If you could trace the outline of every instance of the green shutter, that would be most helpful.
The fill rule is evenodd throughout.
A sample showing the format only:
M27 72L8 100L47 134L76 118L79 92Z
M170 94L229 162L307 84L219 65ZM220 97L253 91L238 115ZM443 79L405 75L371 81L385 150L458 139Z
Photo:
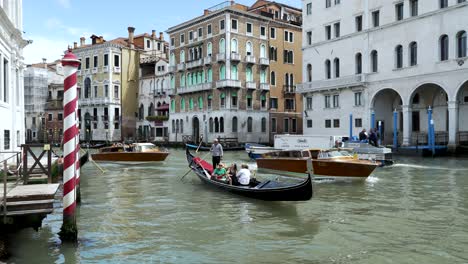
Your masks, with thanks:
M190 98L189 101L189 109L192 110L193 110L193 98Z
M253 98L252 97L252 94L247 94L246 98L249 99Z
M233 97L237 96L237 93L236 92L232 92L231 95L231 96L235 96Z
M199 97L199 109L203 109L203 98L201 97Z
M171 100L171 111L175 111L175 101L173 100Z
M225 93L221 93L220 98L225 98Z
M208 99L212 99L212 95L210 95L209 94Z
M181 106L181 110L185 110L185 100L183 97L181 100L181 104L180 102Z
M266 100L266 96L265 95L261 95L261 100Z

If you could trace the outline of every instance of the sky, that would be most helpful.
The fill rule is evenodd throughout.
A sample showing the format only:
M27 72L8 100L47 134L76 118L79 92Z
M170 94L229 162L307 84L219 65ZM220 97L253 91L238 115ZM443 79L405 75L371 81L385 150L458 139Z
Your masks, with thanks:
M103 37L108 40L118 37L127 37L127 26L136 27L135 34L150 33L154 29L157 33L165 31L170 27L178 24L203 14L203 10L223 2L222 0L100 0L23 0L23 39L34 41L24 49L25 64L42 62L42 58L46 58L50 62L61 58L65 49L74 42L80 42L80 37L86 37L86 42L91 43L89 37L93 34ZM275 0L296 7L301 7L301 0ZM235 2L247 5L253 4L256 0L239 0Z

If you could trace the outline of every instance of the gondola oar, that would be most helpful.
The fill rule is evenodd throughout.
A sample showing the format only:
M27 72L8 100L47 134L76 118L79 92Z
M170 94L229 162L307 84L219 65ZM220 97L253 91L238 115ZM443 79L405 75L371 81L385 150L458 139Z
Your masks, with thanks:
M193 164L189 164L189 170L180 178L181 182L192 170L191 165ZM212 153L210 152L209 151L207 154L200 159L204 160L208 155L208 154Z

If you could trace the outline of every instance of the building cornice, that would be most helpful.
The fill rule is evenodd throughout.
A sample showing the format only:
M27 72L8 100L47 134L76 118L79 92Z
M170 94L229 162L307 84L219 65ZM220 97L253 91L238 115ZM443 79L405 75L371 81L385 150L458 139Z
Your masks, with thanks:
M20 30L16 28L7 15L3 9L4 8L0 8L0 23L1 25L0 30L0 34L1 38L5 40L6 42L10 42L15 41L13 42L17 43L19 49L23 49L28 43L27 41L22 38L22 34Z

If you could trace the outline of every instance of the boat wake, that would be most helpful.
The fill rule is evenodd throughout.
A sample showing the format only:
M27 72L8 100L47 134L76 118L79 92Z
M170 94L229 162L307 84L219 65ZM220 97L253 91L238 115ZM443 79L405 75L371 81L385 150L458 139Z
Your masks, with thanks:
M366 183L368 183L373 184L378 182L379 180L379 178L373 176L369 176L368 178L367 176Z
M442 167L436 166L430 166L411 164L403 164L397 163L399 164L394 164L393 167L399 167L414 168L419 169L438 170L442 170L461 171L468 171L468 167L467 169L462 168L462 169Z

